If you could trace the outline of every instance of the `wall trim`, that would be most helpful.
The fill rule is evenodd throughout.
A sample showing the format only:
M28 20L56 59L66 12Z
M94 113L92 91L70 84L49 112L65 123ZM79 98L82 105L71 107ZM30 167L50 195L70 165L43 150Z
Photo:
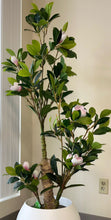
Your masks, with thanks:
M83 213L80 213L81 220L111 220L111 218L104 217L92 215Z
M111 218L104 217L92 215L88 214L80 213L81 220L111 220ZM1 220L16 220L16 219L18 212L18 211L15 212L7 216L0 219Z

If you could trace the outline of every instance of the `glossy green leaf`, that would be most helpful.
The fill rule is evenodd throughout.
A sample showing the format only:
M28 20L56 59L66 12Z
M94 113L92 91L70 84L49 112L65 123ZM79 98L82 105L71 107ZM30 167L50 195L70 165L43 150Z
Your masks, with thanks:
M48 15L48 19L50 17L53 4L53 2L48 3L45 7L45 11L46 11Z
M109 122L109 117L102 117L104 118L100 118L97 123L98 124L102 124L107 122L108 120Z
M19 175L21 178L22 174L23 168L21 164L19 166L18 164L15 168L15 171L18 177Z
M50 162L52 170L53 170L53 173L54 171L57 176L58 174L58 172L56 158L54 154L51 158Z
M57 95L59 95L60 96L62 92L65 82L62 82L59 86L57 90Z
M95 117L94 116L96 113L95 107L94 109L92 106L89 110L89 115L90 113L91 117Z
M51 55L47 55L47 60L49 64L50 65L54 64L55 60L55 58Z
M17 82L16 79L12 78L13 77L8 77L8 82L12 85L15 83L13 82Z
M46 188L39 193L42 194L46 192L51 189L56 188L59 186L55 186L53 185L51 186L47 188Z
M49 22L50 22L59 17L61 16L57 13L58 14L54 14L49 20Z
M72 120L76 120L80 115L79 111L73 111L72 116Z
M22 68L23 69L27 70L28 72L29 70L27 66L24 62L19 62L19 64Z
M101 112L100 117L101 118L105 117L111 114L111 110L109 109L105 109Z
M76 43L75 44L74 39L71 39L67 37L63 42L61 45L61 47L65 48L66 49L73 49L71 48L75 47Z
M19 179L18 177L10 177L8 181L8 185L9 184L13 183L20 180Z
M82 117L78 119L77 122L84 125L88 125L92 123L92 122L91 118L87 117Z
M84 184L72 184L67 186L64 188L66 189L74 187L84 186Z
M30 77L31 75L31 74L28 70L24 69L23 69L19 71L18 74L19 76L24 77Z
M60 32L57 28L53 28L53 38L54 42L58 43L57 42L58 37L60 33Z
M14 51L10 49L6 49L7 52L12 56L16 56L15 52Z
M8 174L12 176L16 176L16 173L14 168L9 166L10 167L7 167L5 168L7 173Z
M26 59L27 55L27 51L24 51L22 54L22 61Z
M62 30L64 32L66 32L68 27L68 22L66 22L63 27Z
M102 146L103 145L98 142L94 142L92 145L92 148L97 149L101 148Z
M90 132L88 134L88 144L92 145L94 139L93 134L94 133Z
M33 8L37 11L39 11L38 6L36 4L32 3Z
M42 63L42 59L38 60L37 60L34 66L34 71L36 71L41 64Z
M24 186L24 183L22 182L16 182L14 186L14 188L15 190L22 186Z
M102 135L108 133L106 132L111 132L111 128L107 127L101 127L97 129L94 131L95 136L96 135Z

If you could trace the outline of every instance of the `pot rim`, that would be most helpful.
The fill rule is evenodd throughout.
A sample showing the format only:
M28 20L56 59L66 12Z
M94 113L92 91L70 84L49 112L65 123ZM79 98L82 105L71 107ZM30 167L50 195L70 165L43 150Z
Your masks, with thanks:
M36 201L36 199L37 198L33 197L28 199L24 202L24 205L29 207L30 208L34 209L35 210L50 211L54 210L52 211L62 210L64 208L66 208L72 205L72 201L69 199L65 197L61 197L59 201L59 204L63 206L64 206L64 207L56 209L35 209L33 206ZM41 203L43 200L43 196L40 196Z

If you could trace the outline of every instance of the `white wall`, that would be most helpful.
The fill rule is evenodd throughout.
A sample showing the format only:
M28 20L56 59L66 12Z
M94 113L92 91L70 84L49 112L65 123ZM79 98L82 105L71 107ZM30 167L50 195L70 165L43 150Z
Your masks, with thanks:
M69 28L67 33L74 36L77 42L76 51L78 55L78 60L66 61L72 66L74 71L78 74L76 78L71 79L70 86L71 89L74 89L74 95L71 96L72 101L73 99L80 98L80 102L87 101L91 104L88 106L95 106L98 112L102 109L111 107L111 101L110 97L111 91L111 30L110 26L111 16L111 0L70 0L66 1L62 0L54 0L54 12L60 12L62 18L58 18L54 24L61 28L66 21L70 22L69 23ZM100 138L99 136L97 140L107 144L104 147L105 152L101 155L100 154L100 159L95 162L95 166L90 168L90 172L84 173L80 173L74 176L71 182L74 183L81 183L85 184L85 187L67 190L64 195L72 199L79 211L85 213L101 216L111 217L111 174L110 170L111 166L111 162L110 158L111 152L111 136L110 134ZM39 130L39 126L35 121L35 117L33 114L33 140L35 144L33 146L33 159L35 162L36 157L40 155L38 149L40 145ZM109 194L107 195L99 194L99 178L109 178ZM51 154L55 153L60 154L57 144L54 139L49 139L47 143ZM43 3L46 3L50 1L44 0Z

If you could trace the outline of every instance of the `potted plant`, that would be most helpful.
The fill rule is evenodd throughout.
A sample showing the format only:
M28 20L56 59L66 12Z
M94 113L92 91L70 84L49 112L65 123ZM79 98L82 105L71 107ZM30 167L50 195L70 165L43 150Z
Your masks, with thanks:
M88 111L86 102L82 103L78 100L73 100L69 103L66 101L68 96L73 92L68 87L69 78L76 75L72 70L72 68L66 64L66 58L74 59L78 58L76 54L72 49L76 46L75 39L72 37L67 36L66 32L68 27L68 22L66 22L60 30L54 26L52 35L48 43L46 40L49 26L55 19L59 17L59 13L52 15L51 14L53 3L52 1L43 8L39 9L36 4L32 4L33 8L28 16L26 16L26 21L30 26L32 28L26 31L33 31L37 36L37 40L32 40L32 44L27 44L27 51L23 51L21 47L16 55L11 49L6 49L10 56L3 64L4 71L11 72L14 77L9 77L8 80L11 85L9 90L7 90L7 95L21 96L25 98L30 109L35 113L39 120L41 131L41 141L42 159L37 163L30 166L26 160L23 164L15 163L14 167L6 167L7 174L11 176L8 181L8 183L14 183L14 189L21 190L25 188L30 190L35 196L36 200L32 199L27 201L24 205L17 219L30 219L29 212L30 214L31 208L35 214L37 210L41 216L40 211L44 209L43 218L50 219L52 214L48 217L47 211L51 209L54 214L53 219L61 218L65 215L64 219L68 218L72 219L79 219L79 215L76 213L74 218L72 204L70 204L70 210L67 216L67 209L56 210L64 199L61 197L64 190L72 187L83 186L83 184L74 184L70 185L69 181L74 174L80 171L88 171L88 167L97 159L99 154L102 153L102 144L94 140L94 135L102 135L111 132L109 125L111 110L109 109L103 109L99 116L94 108L90 107ZM60 142L61 155L59 159L54 155L50 158L47 157L46 137L57 138ZM47 117L54 109L56 117L53 123L49 122L51 125L48 131L45 130L45 122ZM32 61L30 69L25 62L28 55ZM38 190L40 181L42 184L43 188L40 194ZM54 198L53 188L57 188L57 192ZM23 215L23 209L27 210L27 206L28 210ZM61 169L61 173L58 169L58 164ZM80 130L82 135L78 134L78 130ZM29 207L29 202L34 208ZM37 218L34 214L33 220ZM39 194L43 195L42 199ZM42 217L37 217L41 220ZM68 204L70 203L67 199Z

